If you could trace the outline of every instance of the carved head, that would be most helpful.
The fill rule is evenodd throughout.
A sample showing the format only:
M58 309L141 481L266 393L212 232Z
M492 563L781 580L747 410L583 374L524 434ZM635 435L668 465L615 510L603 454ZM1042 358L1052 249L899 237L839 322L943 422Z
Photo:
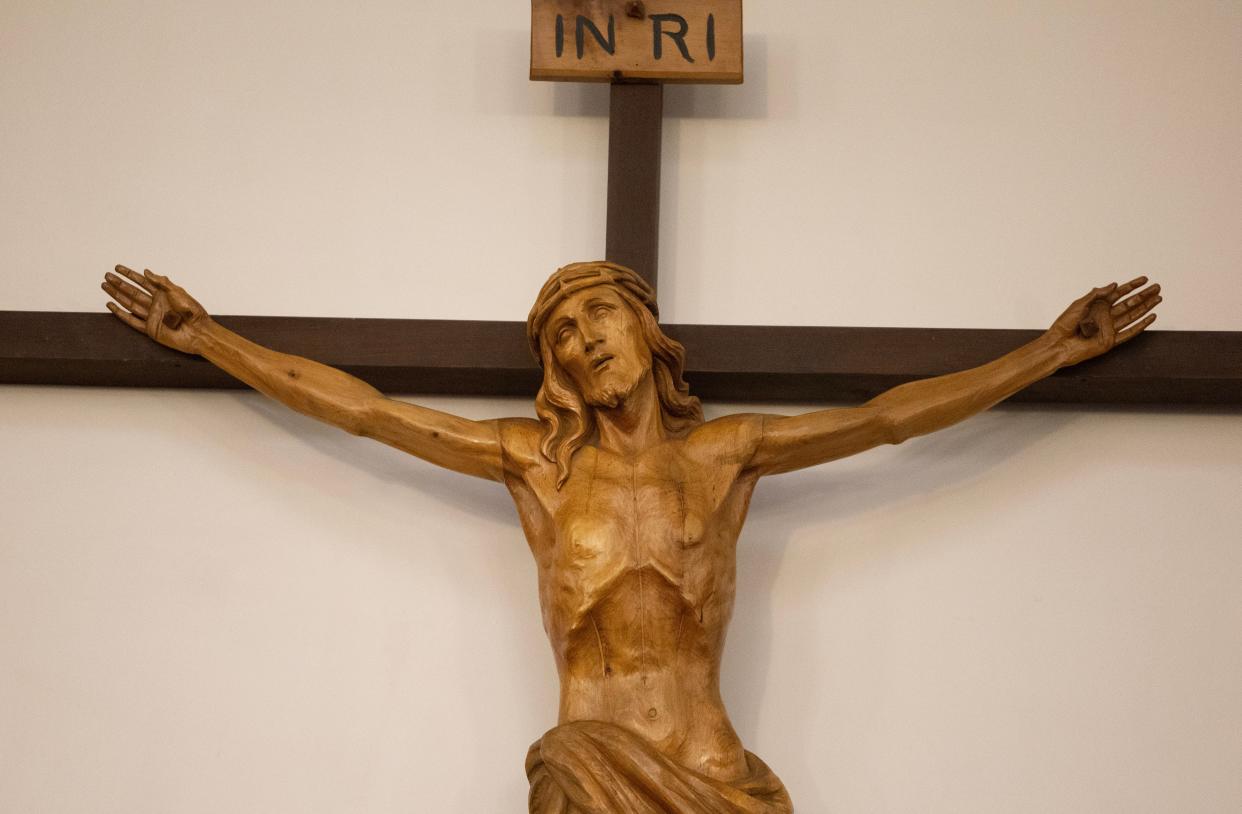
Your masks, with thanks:
M684 348L661 331L656 320L658 313L653 289L633 271L613 263L601 261L571 264L556 271L543 286L527 320L527 335L532 351L544 369L544 380L536 400L536 412L547 428L541 448L544 456L558 465L558 489L568 479L573 453L590 439L595 430L594 409L615 407L627 398L648 374L653 377L665 430L676 434L703 421L700 403L683 380Z

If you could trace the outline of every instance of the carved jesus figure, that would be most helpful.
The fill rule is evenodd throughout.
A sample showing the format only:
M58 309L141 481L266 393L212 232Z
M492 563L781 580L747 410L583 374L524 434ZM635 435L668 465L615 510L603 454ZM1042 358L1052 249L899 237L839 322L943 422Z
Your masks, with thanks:
M1039 339L979 368L899 386L862 405L797 415L737 414L706 421L683 379L684 349L660 331L652 287L628 269L603 261L562 267L545 284L527 320L528 340L545 376L535 404L538 417L475 421L392 399L341 371L253 344L213 321L196 300L164 276L119 267L102 283L117 318L168 347L203 357L263 393L307 415L393 446L445 468L503 483L512 496L537 566L542 615L561 679L559 724L533 745L527 757L532 814L783 814L793 809L782 783L762 761L745 750L726 713L718 687L722 650L735 593L735 546L758 478L812 466L944 428L993 405L1033 382L1131 339L1152 323L1160 289L1143 278L1095 289L1074 302Z

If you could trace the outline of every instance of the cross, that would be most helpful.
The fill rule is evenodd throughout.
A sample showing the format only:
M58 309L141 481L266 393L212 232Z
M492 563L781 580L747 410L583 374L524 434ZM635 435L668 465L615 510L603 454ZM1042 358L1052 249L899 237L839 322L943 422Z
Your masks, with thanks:
M632 267L654 284L657 274L663 82L740 82L742 78L742 0L667 0L650 13L640 0L532 0L532 79L611 81L606 258ZM900 383L977 366L1033 339L1039 332L1026 330L669 325L665 330L690 349L687 379L696 395L719 400L860 402ZM223 316L218 321L264 345L331 364L390 392L490 396L531 396L539 386L539 369L526 350L522 322ZM205 361L168 350L121 326L107 313L0 311L0 384L218 388L244 387ZM1058 373L1018 393L1014 401L1172 405L1242 404L1242 332L1150 331L1123 350Z

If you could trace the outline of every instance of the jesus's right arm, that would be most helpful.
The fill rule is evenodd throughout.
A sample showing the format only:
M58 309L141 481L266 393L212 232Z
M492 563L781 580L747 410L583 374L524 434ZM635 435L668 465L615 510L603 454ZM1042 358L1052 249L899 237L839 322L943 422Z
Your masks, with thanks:
M226 372L268 396L297 411L355 434L378 440L440 466L469 475L500 481L505 476L501 440L502 423L534 424L524 419L475 421L417 405L390 399L362 380L318 362L268 349L252 342L216 323L192 297L166 277L146 271L143 275L118 265L117 274L106 274L102 288L117 301L108 303L109 310L126 324L166 346L187 353L200 355Z

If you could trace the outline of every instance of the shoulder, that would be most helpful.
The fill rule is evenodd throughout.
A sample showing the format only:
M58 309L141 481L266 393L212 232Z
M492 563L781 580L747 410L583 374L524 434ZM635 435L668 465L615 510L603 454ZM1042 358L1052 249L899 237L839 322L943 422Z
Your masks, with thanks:
M540 448L545 426L537 420L529 418L505 418L497 420L497 432L506 469L511 470L524 471L544 461Z
M705 455L722 465L747 466L763 436L764 415L754 413L739 413L724 416L704 422L689 433L686 438L687 448L696 456Z

